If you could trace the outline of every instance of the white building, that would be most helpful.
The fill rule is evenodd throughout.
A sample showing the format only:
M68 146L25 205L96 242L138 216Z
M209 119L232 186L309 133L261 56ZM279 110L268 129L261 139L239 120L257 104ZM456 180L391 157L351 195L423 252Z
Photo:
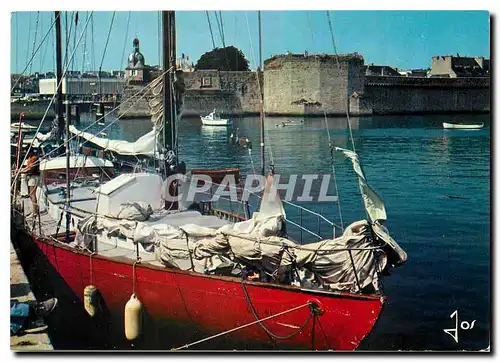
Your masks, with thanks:
M62 85L62 93L78 96L79 95L85 95L89 96L94 94L111 95L118 95L122 94L123 88L126 81L122 78L101 78L100 80L97 78L63 78ZM39 79L39 93L42 95L53 95L56 91L56 78L51 78L49 79Z

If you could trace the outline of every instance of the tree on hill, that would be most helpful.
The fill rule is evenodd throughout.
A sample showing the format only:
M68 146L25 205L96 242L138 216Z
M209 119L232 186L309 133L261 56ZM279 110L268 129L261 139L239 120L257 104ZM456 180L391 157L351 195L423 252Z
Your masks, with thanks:
M248 61L240 50L233 46L229 46L224 48L217 48L202 55L195 65L195 70L211 70L248 71L249 69Z

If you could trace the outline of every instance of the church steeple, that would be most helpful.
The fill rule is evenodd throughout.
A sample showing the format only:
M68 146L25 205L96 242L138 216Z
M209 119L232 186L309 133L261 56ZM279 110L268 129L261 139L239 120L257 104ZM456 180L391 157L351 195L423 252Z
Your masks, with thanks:
M128 60L128 65L127 69L140 69L145 67L145 60L144 55L140 52L139 45L139 40L136 36L136 38L134 38L133 43L134 51L129 55Z

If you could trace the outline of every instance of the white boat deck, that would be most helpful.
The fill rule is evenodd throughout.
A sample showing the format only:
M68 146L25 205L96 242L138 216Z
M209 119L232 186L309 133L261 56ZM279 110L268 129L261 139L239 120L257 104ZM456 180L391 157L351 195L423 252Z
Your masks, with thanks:
M37 235L53 236L57 234L64 235L66 231L65 202L65 185L49 185L47 189L47 200L44 204L40 199L40 222L30 214L32 208L30 199L26 196L23 200L26 219L26 227ZM177 211L157 210L144 222L149 226L169 225L175 227L180 227L187 224L195 224L199 226L216 229L228 224L229 222L212 215L203 215L197 211ZM71 214L70 231L75 231L79 221L85 217L95 214L98 200L94 191L95 187L89 186L72 188L70 210ZM135 261L137 257L136 245L129 239L125 240L117 237L99 238L96 250L98 255L114 258L125 258ZM158 266L165 266L162 262L157 260L154 251L146 251L141 243L139 246L139 255L142 263L148 263ZM190 258L174 258L175 263L183 270L192 269ZM181 242L171 244L177 249L187 251L187 245ZM202 273L205 271L195 264L195 271ZM79 248L75 243L71 242L69 245Z

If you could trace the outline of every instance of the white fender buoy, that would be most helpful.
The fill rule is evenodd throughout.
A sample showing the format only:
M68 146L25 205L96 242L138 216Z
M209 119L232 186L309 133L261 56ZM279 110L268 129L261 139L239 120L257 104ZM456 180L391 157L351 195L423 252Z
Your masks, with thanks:
M142 304L136 296L135 294L132 294L131 297L125 306L125 335L128 340L135 340L140 335L142 327Z
M98 297L98 289L93 285L89 285L85 287L84 292L84 307L88 314L92 317L96 314L97 309Z

